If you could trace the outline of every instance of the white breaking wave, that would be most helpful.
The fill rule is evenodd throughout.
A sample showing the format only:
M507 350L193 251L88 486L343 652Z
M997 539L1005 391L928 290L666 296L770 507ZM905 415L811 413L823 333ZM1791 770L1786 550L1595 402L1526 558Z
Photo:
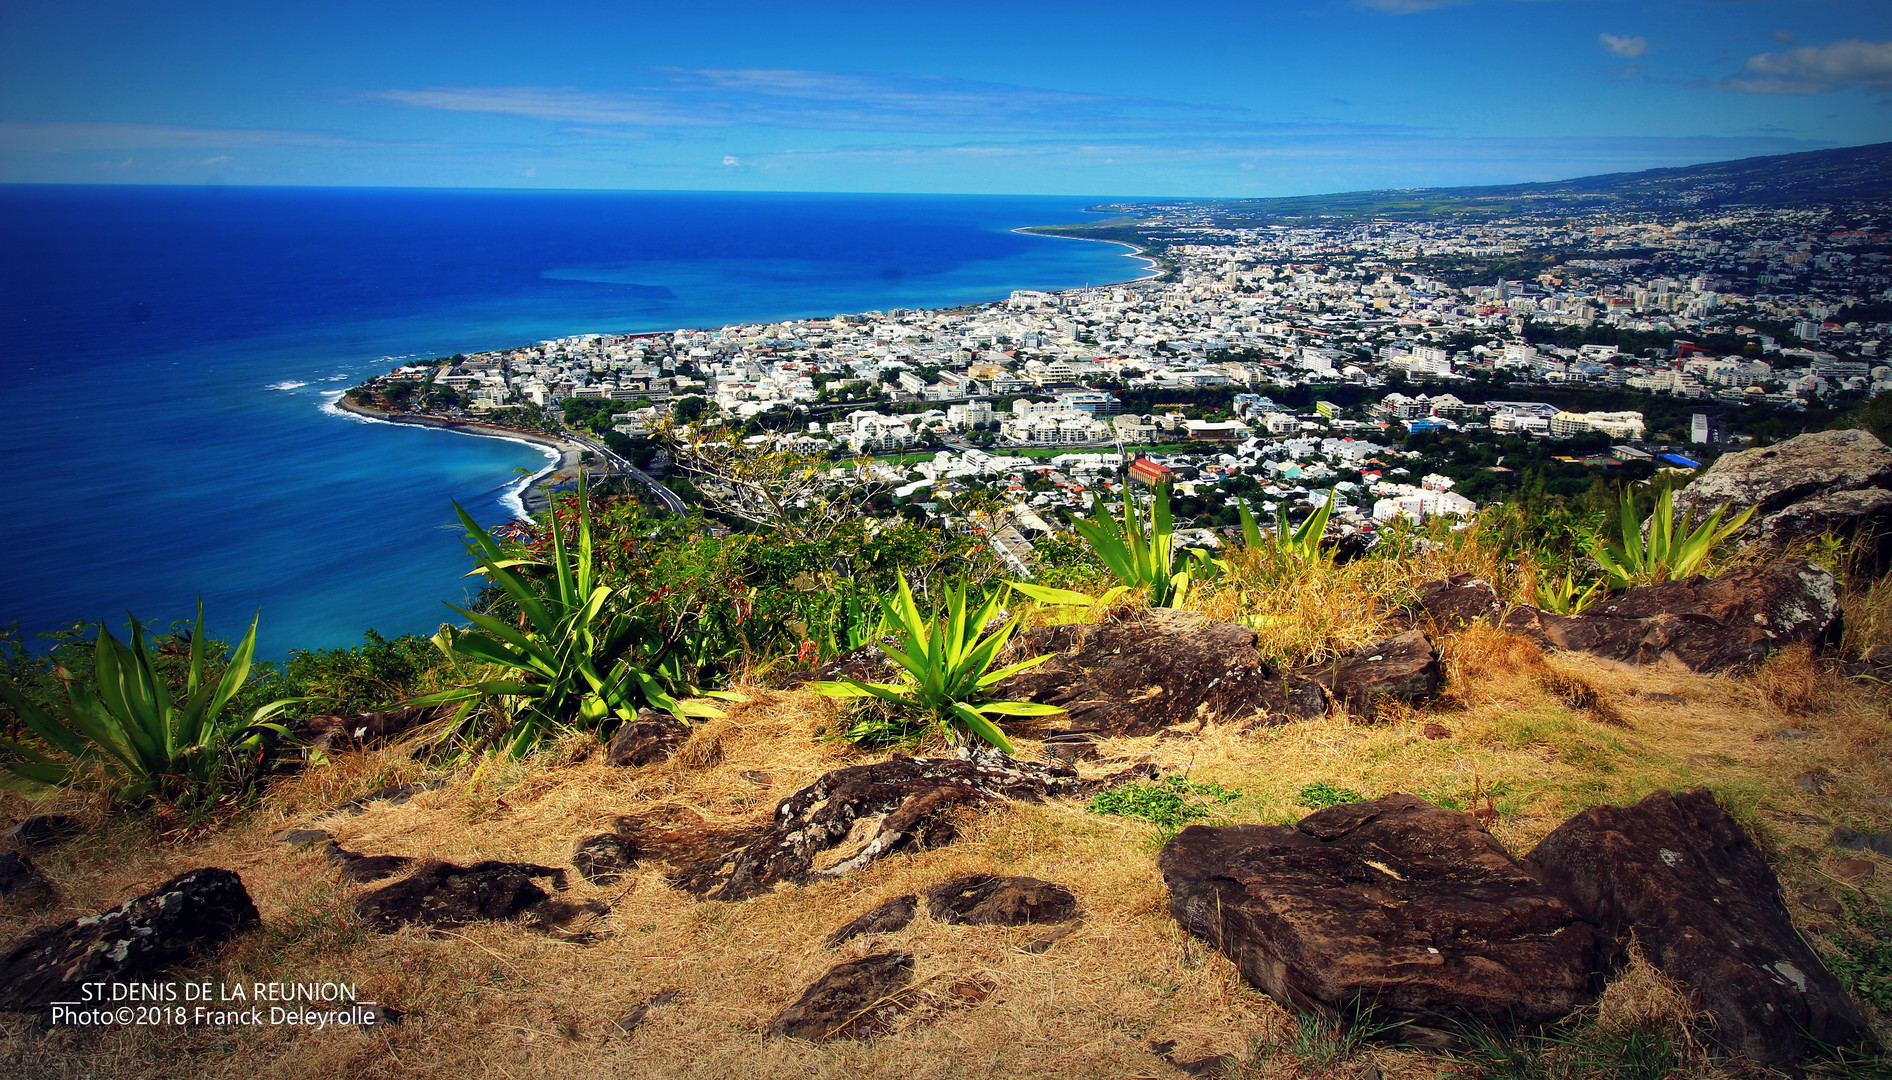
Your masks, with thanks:
M327 415L339 417L361 423L373 423L380 422L369 417L341 409L337 404L344 395L346 391L326 391L322 393L323 403L320 407L320 411Z
M281 391L293 390L308 385L306 382L296 381L284 381L270 384L265 387L266 390Z

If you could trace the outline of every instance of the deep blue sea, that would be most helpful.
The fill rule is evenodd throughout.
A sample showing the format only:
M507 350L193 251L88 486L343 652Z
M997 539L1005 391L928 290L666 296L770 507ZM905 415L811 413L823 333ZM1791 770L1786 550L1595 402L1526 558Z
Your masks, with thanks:
M1014 234L1018 226L1084 220L1085 198L10 186L0 188L0 456L6 474L8 567L0 581L0 625L17 620L28 636L79 620L168 622L189 617L201 595L211 631L232 641L260 610L259 655L354 644L369 627L387 634L431 632L468 593L466 555L453 525L452 499L489 524L512 516L519 469L540 469L543 453L524 444L356 420L324 407L343 389L404 359L496 348L577 333L659 330L1001 299L1013 288L1052 289L1130 280L1145 270L1119 246Z

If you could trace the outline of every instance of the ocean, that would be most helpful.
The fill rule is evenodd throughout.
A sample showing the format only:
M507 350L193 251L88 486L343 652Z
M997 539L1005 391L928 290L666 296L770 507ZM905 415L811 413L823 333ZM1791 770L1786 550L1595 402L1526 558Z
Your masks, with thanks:
M935 307L999 299L1015 288L1055 289L1132 280L1146 268L1119 246L1016 234L1017 227L1084 220L1089 199L1025 197L4 186L0 198L0 456L8 480L11 560L0 599L0 627L16 620L27 637L81 620L162 624L190 618L201 596L210 632L233 641L260 611L259 656L357 644L365 631L430 634L469 594L468 563L451 511L456 500L484 524L515 515L520 477L545 465L544 452L524 444L359 420L332 409L340 390L406 359L491 349L579 333L668 330L902 307Z

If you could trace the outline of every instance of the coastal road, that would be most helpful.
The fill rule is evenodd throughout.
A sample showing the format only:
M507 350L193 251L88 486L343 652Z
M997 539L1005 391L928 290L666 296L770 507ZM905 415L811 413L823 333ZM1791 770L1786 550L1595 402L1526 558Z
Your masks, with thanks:
M595 453L625 474L642 483L653 491L667 511L679 516L688 516L687 507L677 495L658 481L600 443L576 433L568 433L566 437Z

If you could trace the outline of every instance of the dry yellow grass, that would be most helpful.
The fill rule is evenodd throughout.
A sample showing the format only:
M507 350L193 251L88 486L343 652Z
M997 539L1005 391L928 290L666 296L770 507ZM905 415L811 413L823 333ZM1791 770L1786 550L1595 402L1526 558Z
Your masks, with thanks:
M1162 838L1150 825L1092 814L1077 801L1009 805L972 817L954 846L886 860L849 879L781 890L745 903L700 902L665 885L662 866L646 865L608 889L574 878L570 897L610 903L603 940L584 947L510 925L474 925L446 935L364 932L350 907L364 887L343 884L317 854L271 845L267 834L363 791L425 772L398 751L350 755L277 784L258 811L224 831L182 843L154 843L146 826L125 817L39 861L62 893L54 909L5 915L9 937L34 924L95 911L190 867L218 864L241 872L265 924L180 976L214 981L342 981L406 1014L404 1022L370 1032L273 1028L30 1033L19 1018L1 1020L0 1074L25 1077L225 1078L432 1077L1158 1077L1180 1075L1150 1052L1151 1042L1174 1042L1176 1060L1252 1054L1252 1076L1307 1076L1292 1049L1294 1020L1171 920L1153 858ZM1892 773L1885 697L1875 687L1836 683L1786 658L1756 677L1711 677L1552 655L1485 625L1442 638L1450 689L1437 703L1365 725L1340 718L1276 727L1215 726L1194 739L1112 739L1092 774L1139 758L1241 791L1239 800L1214 807L1211 822L1292 822L1301 786L1323 780L1373 796L1404 789L1449 807L1491 803L1494 833L1520 855L1569 814L1600 802L1627 803L1655 790L1708 786L1757 834L1792 897L1816 885L1882 906L1892 900L1892 864L1868 854L1877 874L1845 880L1824 834L1835 824L1882 829ZM871 757L821 734L840 723L839 703L812 694L743 687L749 700L708 725L672 761L639 769L609 768L580 741L524 764L485 763L406 803L323 822L350 850L470 861L488 858L565 865L574 840L627 817L736 827L765 821L776 801L827 770ZM1037 930L942 925L922 915L899 934L826 952L820 938L865 909L962 873L1024 873L1071 886L1083 904L1083 926L1040 956L1019 949ZM828 966L882 944L911 950L930 997L911 1022L872 1042L805 1043L764 1038L766 1023ZM1687 1005L1645 965L1631 967L1597 1007L1598 1023L1674 1022ZM1368 1053L1389 1078L1444 1078L1455 1068L1447 1056L1380 1047ZM680 991L628 1037L614 1022L656 992ZM971 980L994 988L986 1001L960 1006L939 989ZM1823 796L1801 789L1792 778L1818 768L1831 779ZM1789 724L1815 737L1787 743L1767 736ZM1426 738L1425 724L1444 725L1452 738ZM4 807L17 816L28 808L12 794Z

